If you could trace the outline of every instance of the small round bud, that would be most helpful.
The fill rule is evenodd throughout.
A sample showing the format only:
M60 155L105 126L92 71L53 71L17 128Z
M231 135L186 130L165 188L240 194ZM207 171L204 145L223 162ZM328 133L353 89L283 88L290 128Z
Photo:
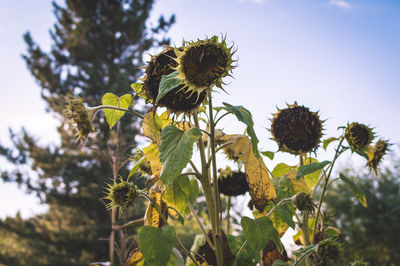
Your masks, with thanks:
M124 181L121 177L119 180L115 181L112 185L108 184L109 187L107 189L107 196L103 198L111 201L107 204L107 208L110 209L117 207L121 208L121 211L127 207L133 204L138 194L136 185L132 183Z
M299 211L306 211L313 212L314 210L314 205L312 200L309 194L303 192L299 192L295 197L293 201L293 203Z

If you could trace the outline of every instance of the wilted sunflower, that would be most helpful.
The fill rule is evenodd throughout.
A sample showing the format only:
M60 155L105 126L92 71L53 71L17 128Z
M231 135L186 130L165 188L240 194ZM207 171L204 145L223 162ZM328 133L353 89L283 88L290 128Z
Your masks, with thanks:
M214 85L222 89L222 77L231 76L232 70L236 67L232 64L237 61L232 58L234 53L233 46L228 48L224 37L220 43L217 36L214 36L208 39L195 41L186 43L182 50L176 50L177 59L176 57L177 66L173 68L180 73L177 78L183 81L186 87L188 87L188 91L200 93L207 90L210 90Z
M107 209L111 209L115 207L119 207L121 212L127 207L132 204L133 204L138 194L136 185L132 183L126 181L125 182L121 176L118 181L114 181L112 185L108 184L107 192L107 196L103 198L111 201L107 204Z
M369 146L369 148L367 152L369 158L367 163L366 165L377 174L378 170L377 169L383 157L389 150L389 145L388 141L384 140L378 140L374 146Z
M90 132L94 130L91 122L97 110L98 109L92 108L86 108L83 104L81 98L76 98L71 95L67 95L64 99L66 104L64 112L66 116L74 122L77 128L77 132L75 136L79 142L84 142Z
M316 249L318 258L320 259L322 263L326 263L329 265L336 265L340 262L342 261L341 253L342 249L342 244L340 244L336 239L328 238L330 239L321 240L323 241L319 242Z
M219 169L220 175L218 178L218 184L219 192L225 195L230 196L236 196L244 194L249 191L249 186L246 180L246 174L242 172L238 171L232 171L228 168L224 170L220 169L220 171Z
M374 137L374 134L371 128L363 124L355 122L352 123L347 125L345 132L345 137L352 151L357 150L366 150L371 143Z
M157 98L159 94L159 88L161 80L163 76L171 74L178 65L175 60L176 56L175 52L179 50L169 47L157 55L152 57L151 61L148 64L145 69L145 76L143 79L143 91L147 98L147 100L153 102L153 104L160 106L167 107L170 112L179 113L191 113L192 111L197 109L204 100L207 92L193 93L186 87L182 84L171 90L156 103Z
M311 112L308 107L298 106L296 102L292 105L289 105L288 108L280 110L278 108L278 113L274 114L271 127L271 131L273 138L278 144L280 150L297 155L315 151L319 145L322 134L322 121L320 120L317 112Z
M314 204L309 194L302 192L301 192L297 194L293 201L293 203L299 211L306 211L313 212L314 210Z

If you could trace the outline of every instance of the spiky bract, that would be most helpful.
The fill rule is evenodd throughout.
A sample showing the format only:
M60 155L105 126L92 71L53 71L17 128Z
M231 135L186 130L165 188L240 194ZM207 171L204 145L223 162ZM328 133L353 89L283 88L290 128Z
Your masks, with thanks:
M301 192L297 194L293 201L293 203L297 208L298 210L302 211L306 211L313 212L314 210L314 205L312 200L309 194L302 192Z
M369 158L367 164L366 164L376 175L378 171L378 167L381 162L383 157L389 150L389 145L388 141L384 140L380 139L382 140L378 140L374 146L369 146L368 152L367 153Z
M176 50L177 58L175 60L178 64L175 68L179 73L177 78L182 80L189 91L200 93L204 91L211 90L214 85L222 89L223 82L222 79L227 76L231 76L232 70L237 66L234 65L233 55L235 52L232 46L228 48L224 36L220 43L217 36L214 36L208 39L186 42L182 50Z
M244 194L249 191L249 186L246 180L246 174L242 172L238 171L232 171L228 166L228 168L224 170L220 169L220 175L218 178L218 184L219 192L225 195L230 196L236 196Z
M103 198L111 201L107 204L107 209L111 209L115 207L119 207L121 212L123 210L130 205L133 204L138 194L137 187L132 183L125 181L120 177L118 180L114 181L112 185L108 184L107 192L107 196Z
M89 109L84 106L80 97L76 98L71 95L67 95L64 99L66 103L64 112L67 117L73 121L76 126L77 130L75 137L76 137L78 142L84 142L88 136L91 131L93 131L93 127L91 122L93 118L96 111L95 109Z
M288 108L280 110L275 114L272 120L271 131L273 138L277 143L281 151L288 152L297 155L315 151L318 147L322 134L322 123L317 112L311 112L308 107L298 106L296 102L292 105L289 105Z
M143 79L143 89L142 89L148 100L159 106L167 107L170 112L179 113L190 113L198 108L204 100L206 96L206 92L200 93L192 93L183 83L170 91L156 103L156 100L159 93L159 88L162 76L167 75L172 73L177 65L175 52L180 49L174 49L169 47L157 55L152 57L145 70L145 76Z
M332 238L328 238L318 243L317 250L316 248L318 258L320 259L322 263L326 263L329 265L336 265L342 261L341 254L342 246L337 240Z
M371 128L363 124L355 122L352 123L347 125L345 132L345 137L352 151L357 150L366 150L371 143L374 137L374 134Z

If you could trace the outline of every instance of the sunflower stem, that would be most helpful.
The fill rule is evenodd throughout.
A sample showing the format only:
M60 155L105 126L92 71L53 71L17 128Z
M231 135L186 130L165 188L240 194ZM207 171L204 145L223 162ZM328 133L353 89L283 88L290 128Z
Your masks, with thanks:
M325 179L318 205L315 221L314 225L312 238L314 243L314 241L317 231L318 219L320 215L321 209L322 204L325 193L329 183L329 179L332 173L333 167L336 161L339 156L344 150L345 149L341 149L343 141L344 141L344 137L342 136L338 145L333 159L332 162L329 167L328 174Z
M129 113L138 117L142 119L144 118L144 116L137 112L133 110L129 109L122 108L108 105L102 105L94 107L97 110L95 111L102 109L109 109L123 111Z
M209 114L209 122L211 151L212 165L213 184L214 192L214 202L215 206L214 209L215 215L214 213L215 225L216 225L215 229L214 234L219 234L220 228L220 220L221 206L220 197L218 189L217 171L216 156L215 132L215 128L213 111L212 100L212 95L211 90L208 92ZM222 249L220 240L215 242L216 250L216 257L218 266L223 266L223 256Z

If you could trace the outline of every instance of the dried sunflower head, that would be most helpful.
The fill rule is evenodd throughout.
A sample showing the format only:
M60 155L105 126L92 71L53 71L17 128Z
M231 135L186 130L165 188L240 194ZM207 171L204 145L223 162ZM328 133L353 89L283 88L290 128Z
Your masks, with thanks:
M363 124L355 122L352 123L347 125L345 132L345 137L352 151L357 150L366 150L371 143L374 137L374 134L371 128Z
M312 200L309 194L302 192L301 192L297 194L293 201L293 203L297 208L298 210L302 211L306 211L313 212L314 210L314 205Z
M328 238L318 243L316 251L317 253L318 258L320 259L322 263L326 263L329 265L336 265L342 261L341 254L342 248L342 244L340 244L337 240L332 238Z
M231 76L232 71L236 66L232 64L238 60L233 60L233 55L235 52L232 46L228 48L224 36L220 42L217 36L214 36L208 39L195 41L186 43L182 50L176 50L177 58L175 59L177 66L173 68L180 73L177 78L182 80L189 91L200 93L204 91L211 90L214 85L222 89L222 79L227 76Z
M297 155L315 151L318 147L322 134L322 126L323 122L320 120L317 112L311 112L308 107L298 106L296 102L292 105L290 105L286 108L278 111L274 116L272 120L271 131L273 138L277 143L280 150Z
M378 167L381 162L383 157L389 150L389 145L388 141L384 140L380 139L382 140L378 140L374 146L369 146L369 148L367 152L369 158L367 164L366 164L376 175L378 172Z
M159 106L168 107L169 112L180 113L190 113L197 109L206 97L206 92L199 92L193 93L183 84L179 85L171 90L156 103L156 100L159 94L159 88L162 77L170 74L175 71L174 68L178 65L176 61L176 51L180 50L169 47L157 55L152 57L145 69L145 76L143 79L143 84L142 93L146 94L147 101L150 101Z
M117 181L114 181L112 185L108 183L107 196L103 198L111 201L107 205L107 209L111 209L115 207L119 207L121 212L127 207L132 204L133 204L138 194L138 188L132 183L126 181L125 182L121 176Z
M230 196L236 196L244 194L249 191L249 186L246 180L246 174L242 172L238 171L232 171L228 166L225 170L221 169L219 170L220 174L218 178L218 184L219 192L225 195Z
M92 121L97 109L93 108L86 108L83 104L81 98L76 98L71 95L67 95L64 99L66 103L64 112L67 117L73 121L76 126L77 130L75 137L76 137L78 142L84 142L88 136L88 134L94 130L91 120Z

